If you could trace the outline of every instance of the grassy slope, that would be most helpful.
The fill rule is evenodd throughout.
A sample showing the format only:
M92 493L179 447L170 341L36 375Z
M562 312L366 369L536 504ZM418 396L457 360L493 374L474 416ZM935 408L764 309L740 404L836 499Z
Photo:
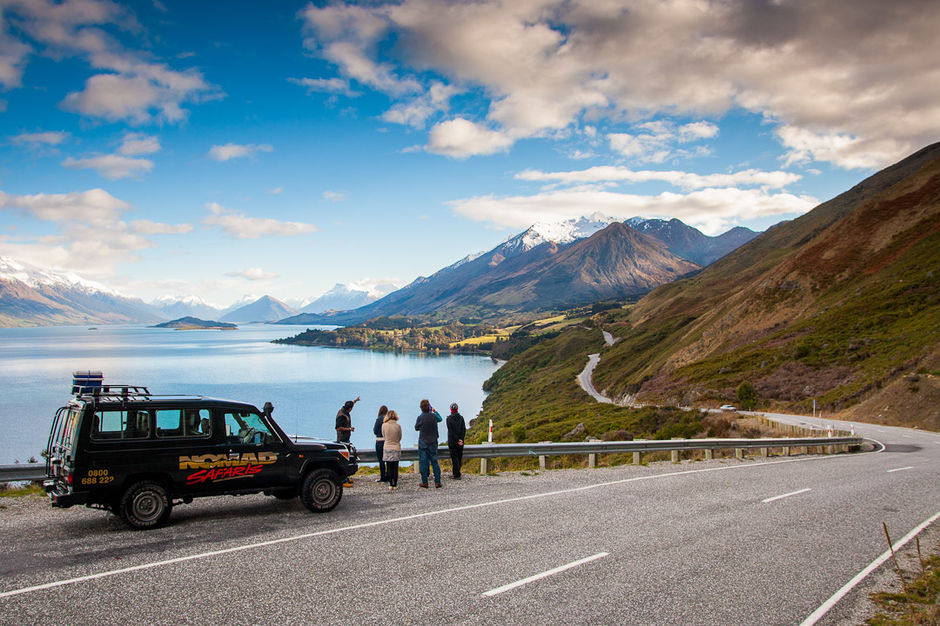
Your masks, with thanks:
M780 225L689 279L662 286L628 310L606 311L594 320L621 340L614 347L603 349L598 330L569 330L512 358L488 383L492 394L484 404L483 419L492 417L507 441L518 437L522 426L526 440L556 439L582 421L591 435L599 436L603 429L632 429L636 416L624 409L592 402L577 386L575 379L591 352L604 351L593 382L611 396L638 395L640 400L681 404L733 402L735 387L746 379L758 389L762 406L809 410L813 398L830 409L849 407L913 370L921 368L940 341L940 143L876 175L797 220ZM910 394L932 389L932 385L907 385ZM922 426L939 429L929 418Z
M602 361L594 381L620 394L636 392L650 400L689 403L699 400L732 400L735 387L745 379L755 384L767 403L806 409L814 396L830 408L844 408L926 357L940 340L940 160L934 159L913 173L909 163L893 172L907 174L901 179L878 174L883 184L868 179L868 194L853 190L790 224L782 225L691 279L662 287L638 304L629 318L609 319L613 332L623 339Z
M512 358L489 379L484 387L490 393L484 403L480 418L471 426L467 441L478 442L485 440L489 418L494 421L494 441L558 441L580 424L585 425L585 432L576 438L583 439L588 436L600 437L618 430L625 430L637 437L649 438L690 437L702 430L695 413L669 409L661 410L650 409L634 410L596 402L579 387L576 378L587 362L587 355L601 350L604 344L600 330L581 325L568 327L558 335L552 334L523 353Z

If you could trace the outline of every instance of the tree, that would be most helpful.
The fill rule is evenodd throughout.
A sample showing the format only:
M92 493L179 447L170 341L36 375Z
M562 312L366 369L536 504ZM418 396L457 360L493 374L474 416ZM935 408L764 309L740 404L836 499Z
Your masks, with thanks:
M741 407L745 410L753 410L756 406L758 402L758 395L753 385L747 381L743 381L737 388L737 397Z

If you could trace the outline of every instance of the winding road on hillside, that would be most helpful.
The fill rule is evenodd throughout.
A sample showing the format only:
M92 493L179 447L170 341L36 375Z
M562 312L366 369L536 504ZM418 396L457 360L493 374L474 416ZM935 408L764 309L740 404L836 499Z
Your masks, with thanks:
M400 490L392 493L363 476L331 514L311 515L297 502L258 496L211 498L176 508L167 527L147 532L130 531L112 514L80 508L53 511L42 499L16 499L0 511L0 622L13 624L239 622L542 624L553 623L686 624L798 624L822 610L807 623L833 624L847 618L860 591L853 587L831 600L844 586L886 551L882 521L897 541L940 512L940 433L855 424L858 433L884 443L879 452L739 461L735 459L481 476L469 475L438 490L419 490L413 473L405 474Z
M613 404L613 400L599 392L595 387L592 380L593 373L600 359L600 353L590 354L588 362L584 369L577 377L578 382L582 389L598 402ZM608 347L614 345L617 341L612 334L605 330L602 330L605 343Z

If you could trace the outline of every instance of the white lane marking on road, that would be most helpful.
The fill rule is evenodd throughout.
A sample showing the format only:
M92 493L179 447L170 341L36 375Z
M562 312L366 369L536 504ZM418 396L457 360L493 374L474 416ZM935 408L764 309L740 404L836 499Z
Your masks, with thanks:
M761 501L763 503L767 503L792 496L811 491L811 488L805 488L800 490L776 496L767 498Z
M249 544L149 563L17 589L0 593L0 598L4 598L46 589L138 571L285 543L423 518L511 503L531 500L585 491L604 487L677 476L743 469L751 469L780 464L810 462L821 462L846 458L838 456L822 456L811 458L760 462L760 463L696 469L622 479L577 487L462 506L341 527Z
M901 471L913 469L913 466L906 466L908 467L894 468L896 469L887 470L887 473L891 473Z
M872 572L893 556L890 548L883 553L854 577L827 600L800 624L800 626L813 626L846 595ZM919 525L892 546L895 552L909 542L917 535L940 517L939 511Z
M598 559L603 558L610 554L606 552L602 552L546 571L485 592L481 595L489 597L520 587L534 581L551 576Z

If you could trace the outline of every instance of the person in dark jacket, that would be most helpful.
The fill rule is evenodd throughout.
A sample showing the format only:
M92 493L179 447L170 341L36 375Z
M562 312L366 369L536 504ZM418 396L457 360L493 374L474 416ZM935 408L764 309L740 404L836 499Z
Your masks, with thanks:
M361 400L359 396L354 400L347 400L336 415L335 428L337 435L337 442L342 442L349 443L351 432L355 430L351 423L351 417L350 412L356 403ZM353 483L351 478L347 478L343 485L345 487L352 487Z
M436 488L442 487L440 467L438 461L438 440L439 436L438 423L442 421L440 414L432 408L428 400L423 398L420 403L421 414L417 418L415 430L419 432L418 445L419 469L421 476L420 488L428 488L429 470L429 465L433 468Z
M355 429L351 424L351 417L350 413L354 406L361 399L358 397L354 400L347 400L337 413L335 424L335 429L337 433L337 442L350 442L350 435Z
M382 405L379 410L374 426L373 431L376 438L375 448L380 470L380 475L376 482L388 482L387 466L383 458L384 446L385 441L382 430L385 417L388 412L388 406Z
M455 402L450 405L450 415L446 418L446 422L448 434L448 447L452 463L452 477L455 479L461 479L461 470L466 429L464 418L458 411L458 406Z

